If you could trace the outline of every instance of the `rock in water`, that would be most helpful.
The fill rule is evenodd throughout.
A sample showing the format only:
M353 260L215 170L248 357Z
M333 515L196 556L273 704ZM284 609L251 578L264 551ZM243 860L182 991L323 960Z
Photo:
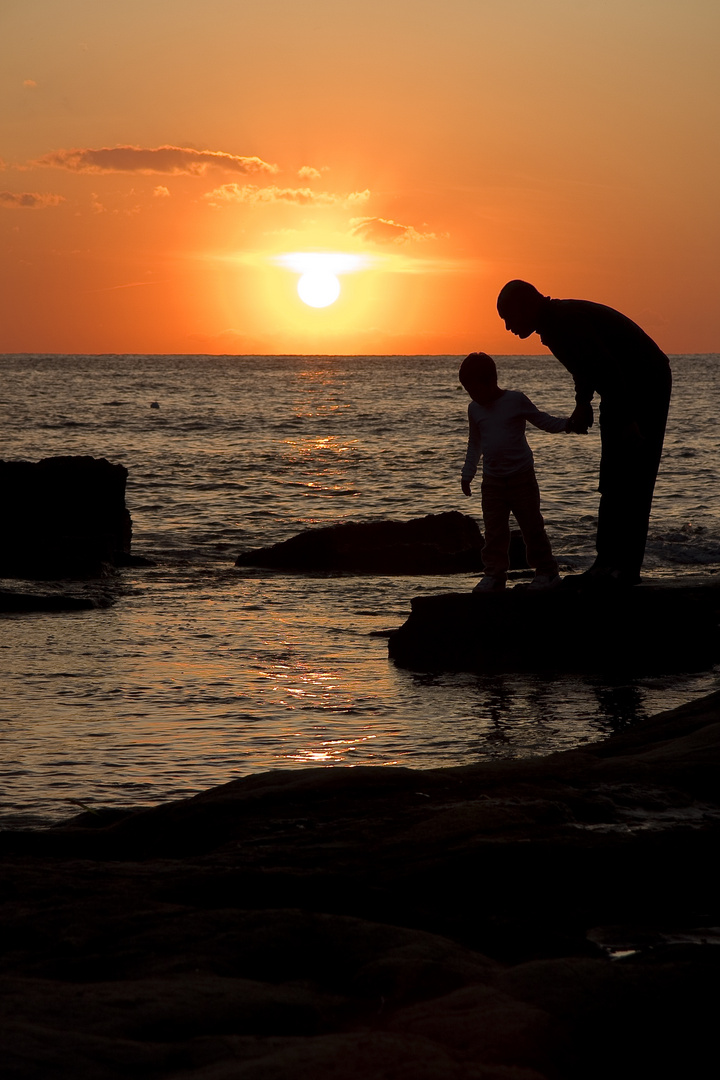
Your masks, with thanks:
M482 565L480 556L483 540L478 524L473 517L454 511L404 521L383 520L343 523L304 531L285 541L243 553L236 560L236 566L259 566L297 571L316 571L397 574L431 574L481 571ZM523 537L514 534L511 550L513 568L526 567Z
M46 458L38 462L0 462L0 497L4 512L3 528L0 534L0 575L41 579L90 577L100 575L105 564L122 565L130 561L132 522L125 504L126 467L88 456Z
M534 592L516 587L500 593L456 593L412 598L410 618L389 637L389 656L400 666L419 670L604 672L611 670L651 673L706 670L720 657L718 622L720 590L716 587L647 586L622 591L588 594L565 588L548 592Z

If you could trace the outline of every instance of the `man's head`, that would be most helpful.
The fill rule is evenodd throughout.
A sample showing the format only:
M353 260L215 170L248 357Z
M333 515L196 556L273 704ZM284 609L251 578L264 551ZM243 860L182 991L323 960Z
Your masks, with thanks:
M496 365L492 357L484 353L475 352L468 355L462 363L459 372L459 380L470 396L480 404L490 404L499 394Z
M497 305L498 313L505 323L506 329L523 339L528 337L536 330L541 304L546 298L530 283L520 280L512 280L505 285L498 296Z

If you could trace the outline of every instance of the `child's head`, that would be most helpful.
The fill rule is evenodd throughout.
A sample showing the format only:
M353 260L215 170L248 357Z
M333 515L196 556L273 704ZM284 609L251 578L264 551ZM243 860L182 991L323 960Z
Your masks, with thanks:
M486 404L498 397L497 369L493 358L487 354L476 352L468 355L463 362L459 370L459 380L468 393L473 399L481 404Z

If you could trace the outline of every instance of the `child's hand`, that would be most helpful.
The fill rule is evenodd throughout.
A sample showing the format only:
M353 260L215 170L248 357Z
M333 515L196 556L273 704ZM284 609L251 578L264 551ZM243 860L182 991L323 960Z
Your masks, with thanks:
M471 488L470 481L462 477L461 481L461 485L463 493L467 496L471 496L472 493Z

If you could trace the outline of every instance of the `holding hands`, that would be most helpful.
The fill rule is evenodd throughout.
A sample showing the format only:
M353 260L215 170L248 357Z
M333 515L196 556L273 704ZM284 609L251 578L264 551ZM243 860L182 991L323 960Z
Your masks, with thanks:
M577 404L569 419L568 426L568 431L578 434L587 434L594 421L594 417L592 405L588 402Z

